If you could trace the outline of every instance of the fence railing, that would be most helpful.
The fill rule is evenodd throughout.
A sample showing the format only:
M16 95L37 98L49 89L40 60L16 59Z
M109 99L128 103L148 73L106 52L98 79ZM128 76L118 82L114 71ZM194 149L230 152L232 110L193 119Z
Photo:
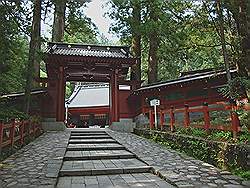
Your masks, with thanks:
M18 143L21 145L23 145L26 137L28 137L29 138L38 136L42 131L41 126L39 123L37 123L30 121L18 121L15 119L13 119L9 122L11 123L5 123L2 121L0 121L0 156L2 153L2 149L6 147L11 147L9 148L13 149L14 145Z
M187 105L184 106L184 108L176 108L172 106L170 109L162 109L158 110L157 114L159 125L157 128L163 129L167 127L170 131L174 131L176 127L180 126L186 128L191 127L198 128L202 128L208 131L212 129L232 131L235 134L241 130L240 123L238 116L236 111L239 108L235 105L225 104L216 107L210 106L206 103L204 103L203 106L190 107ZM143 114L148 113L149 115L149 125L151 129L155 128L154 114L154 110L150 108L143 109ZM216 112L217 113L222 112L227 113L225 117L217 117L221 115L216 115L216 118L226 119L226 121L221 123L222 122L217 122L213 120L212 114ZM190 117L190 114L198 114L198 118ZM182 117L178 119L177 116ZM245 109L248 110L250 109Z

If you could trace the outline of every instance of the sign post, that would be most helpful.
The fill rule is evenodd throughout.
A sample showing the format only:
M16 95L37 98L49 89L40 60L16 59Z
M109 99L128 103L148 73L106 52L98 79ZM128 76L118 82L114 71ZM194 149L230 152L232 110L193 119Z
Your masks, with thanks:
M155 107L160 105L160 100L156 99L154 99L150 101L150 106L153 106L154 108L154 113L155 127L157 130L157 107Z

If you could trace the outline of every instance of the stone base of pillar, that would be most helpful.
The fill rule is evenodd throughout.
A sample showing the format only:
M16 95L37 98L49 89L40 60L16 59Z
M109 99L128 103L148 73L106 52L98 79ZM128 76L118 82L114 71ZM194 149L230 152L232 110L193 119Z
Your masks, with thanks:
M129 121L121 121L119 122L113 122L110 126L109 128L112 130L122 132L133 132L133 129L136 127L136 123Z
M64 122L58 122L54 121L53 123L53 121L49 122L50 121L45 121L43 122L42 123L42 127L45 132L50 131L63 131L67 128L66 127Z

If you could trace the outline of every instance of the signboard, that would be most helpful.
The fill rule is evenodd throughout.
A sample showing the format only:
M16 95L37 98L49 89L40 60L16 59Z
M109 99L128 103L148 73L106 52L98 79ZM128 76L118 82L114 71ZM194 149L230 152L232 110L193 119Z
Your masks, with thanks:
M159 106L160 104L160 100L156 99L154 99L150 101L150 106Z
M157 111L156 106L159 106L160 104L160 100L158 99L154 99L150 101L150 106L153 106L154 107L154 111L155 119L154 117L155 123L155 127L157 130Z

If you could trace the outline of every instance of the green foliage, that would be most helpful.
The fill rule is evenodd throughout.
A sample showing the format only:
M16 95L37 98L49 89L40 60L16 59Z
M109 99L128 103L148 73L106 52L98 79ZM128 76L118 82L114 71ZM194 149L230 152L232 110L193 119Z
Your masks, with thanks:
M13 118L23 119L27 119L30 117L25 113L20 111L15 108L0 108L0 119L6 122L10 121Z
M75 43L85 43L94 44L98 43L98 39L97 38L98 32L97 28L93 23L90 18L89 18L85 15L84 14L82 9L87 5L81 2L75 1L69 1L68 3L68 7L69 11L67 16L66 14L66 27L65 32L64 39L66 42Z
M74 88L74 85L69 82L66 82L66 86L65 97L67 99L70 97L73 92Z
M192 136L201 137L206 137L207 135L206 131L202 129L189 127L190 128L186 128L178 127L176 131L176 134L184 134Z
M160 42L157 55L158 57L158 76L159 80L165 80L177 78L180 72L208 68L216 68L221 66L223 62L220 52L220 45L218 45L220 39L216 32L215 24L209 16L215 14L205 8L202 3L198 3L183 1L162 1L158 0L154 1L144 0L131 0L127 1L121 0L112 0L111 9L108 14L114 21L114 23L111 28L112 31L122 38L122 41L126 44L131 44L131 37L132 33L141 34L142 36L142 78L147 80L148 68L148 64L147 66L149 43L148 37L152 32L159 38ZM141 22L139 25L133 18L133 11L134 4L139 4L141 8ZM157 15L157 19L152 19L152 14ZM208 6L212 6L212 2Z
M230 80L226 86L218 90L222 93L222 95L230 99L236 100L240 100L245 95L245 91L250 89L250 80L248 78L244 77L236 77L231 80L231 82Z
M232 132L228 131L216 131L214 132L210 135L208 137L209 139L221 141L228 141L233 138Z
M234 174L239 176L243 178L243 179L250 180L250 170L244 170L241 168L237 168L234 170L233 171Z
M0 2L0 34L1 38L0 49L0 86L1 84L0 90L0 94L18 91L22 90L24 85L25 70L27 58L28 48L28 42L27 38L20 33L18 28L20 20L21 8L17 5L13 3L12 4Z

